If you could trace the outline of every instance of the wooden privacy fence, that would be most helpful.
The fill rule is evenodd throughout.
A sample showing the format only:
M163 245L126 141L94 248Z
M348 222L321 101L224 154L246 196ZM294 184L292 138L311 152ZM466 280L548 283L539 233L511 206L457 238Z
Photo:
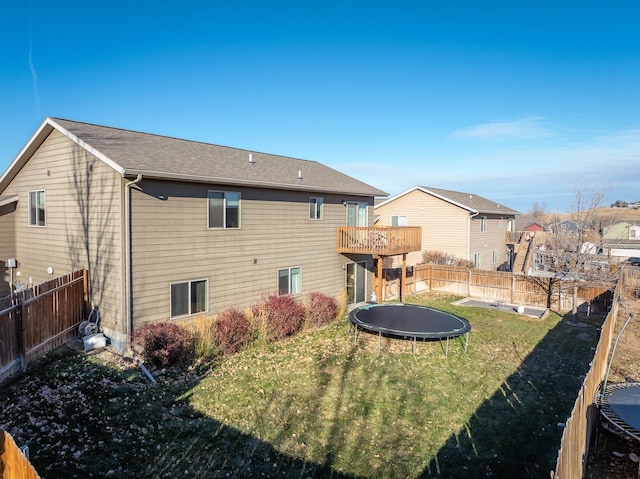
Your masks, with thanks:
M406 294L412 294L430 291L445 292L461 296L484 299L512 304L523 304L548 308L563 312L572 310L575 285L578 310L585 313L596 312L606 313L611 306L614 285L586 283L577 283L551 278L539 278L505 272L479 270L453 266L429 264L415 265L407 271ZM384 269L382 301L400 299L400 269Z
M76 329L81 321L87 317L88 305L88 276L86 270L80 270L38 285L33 288L0 299L0 381L17 371L26 369L28 363L41 357L48 352L66 342L75 338Z
M0 478L7 479L39 479L39 476L29 461L15 443L11 435L0 429Z
M594 402L599 388L605 377L608 366L609 356L614 335L618 311L619 295L624 285L625 275L623 275L615 291L612 307L602 327L601 333L590 368L586 376L575 403L571 415L565 424L555 471L551 475L552 479L568 479L584 477L590 444L594 429L599 419L599 412Z

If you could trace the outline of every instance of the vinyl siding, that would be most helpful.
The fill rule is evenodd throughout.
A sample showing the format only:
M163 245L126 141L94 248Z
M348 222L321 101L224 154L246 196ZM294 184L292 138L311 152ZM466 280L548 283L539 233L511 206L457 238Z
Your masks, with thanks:
M15 214L16 204L12 203L4 206L0 206L0 298L10 294L10 273L6 266L7 259L16 257L16 247L14 233Z
M15 177L3 193L20 195L14 215L15 247L13 254L19 261L20 281L26 284L30 279L37 284L82 268L88 268L90 279L90 298L93 306L100 308L103 329L122 331L121 288L120 197L121 179L112 169L55 130L42 144ZM42 227L29 226L29 191L45 190L46 225ZM55 268L52 276L47 273L47 267Z
M345 284L344 264L353 260L336 253L336 227L346 224L346 209L341 202L350 197L262 189L144 180L132 192L132 257L133 271L134 325L149 321L167 320L170 316L170 283L208 278L209 286L209 316L230 307L242 309L259 301L261 297L277 291L277 270L283 268L302 267L302 294L317 290L336 297ZM241 192L241 229L208 229L208 190ZM309 199L312 195L324 198L323 220L309 220Z
M471 223L470 261L473 261L475 254L479 253L481 257L480 269L487 270L495 270L507 260L507 252L508 248L505 242L505 233L508 229L507 217L501 217L493 215L488 215L480 213L480 214L472 218ZM481 232L482 217L487 217L487 228L486 232ZM493 251L498 250L498 262L493 264Z
M441 251L463 259L468 259L468 222L469 212L464 209L418 190L414 190L376 209L375 214L380 216L379 225L391 225L391 215L407 216L407 226L422 226L422 250L418 252L412 252L407 255L407 264L412 265L422 263L422 252L427 250L432 251Z

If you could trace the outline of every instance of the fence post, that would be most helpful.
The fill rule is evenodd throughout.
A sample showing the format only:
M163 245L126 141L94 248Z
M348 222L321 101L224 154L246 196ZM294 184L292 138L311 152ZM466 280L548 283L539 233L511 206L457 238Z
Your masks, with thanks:
M84 269L82 270L83 280L83 292L84 296L83 307L84 309L83 314L83 318L87 318L89 313L89 287L88 270Z
M24 313L25 308L24 303L25 302L18 299L17 305L19 306L16 310L17 319L18 327L18 345L20 357L20 362L21 370L25 371L27 366L26 353L27 349L26 332L26 328L24 318L25 314Z
M470 267L468 270L467 295L467 297L470 297L471 295L471 290L472 274L472 270Z

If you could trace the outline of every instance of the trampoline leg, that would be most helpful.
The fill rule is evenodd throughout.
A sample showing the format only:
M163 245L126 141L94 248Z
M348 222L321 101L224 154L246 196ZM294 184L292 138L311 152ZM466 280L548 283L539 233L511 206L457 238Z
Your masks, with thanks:
M413 357L415 357L417 347L416 342L416 337L413 338L412 351Z
M447 336L446 343L446 348L445 357L448 357L449 342L449 338Z

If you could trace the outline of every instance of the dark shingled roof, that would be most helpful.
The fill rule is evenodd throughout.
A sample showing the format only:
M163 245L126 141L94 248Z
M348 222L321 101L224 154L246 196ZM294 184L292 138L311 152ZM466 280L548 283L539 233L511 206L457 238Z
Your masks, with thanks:
M469 210L487 214L501 214L518 215L521 213L517 211L478 195L467 193L428 187L419 187L420 189L433 194Z
M124 176L134 176L140 174L150 177L164 179L309 191L370 196L388 196L385 192L322 164L315 161L310 161L164 136L53 118L51 123L60 127L78 139L81 144L100 156Z

